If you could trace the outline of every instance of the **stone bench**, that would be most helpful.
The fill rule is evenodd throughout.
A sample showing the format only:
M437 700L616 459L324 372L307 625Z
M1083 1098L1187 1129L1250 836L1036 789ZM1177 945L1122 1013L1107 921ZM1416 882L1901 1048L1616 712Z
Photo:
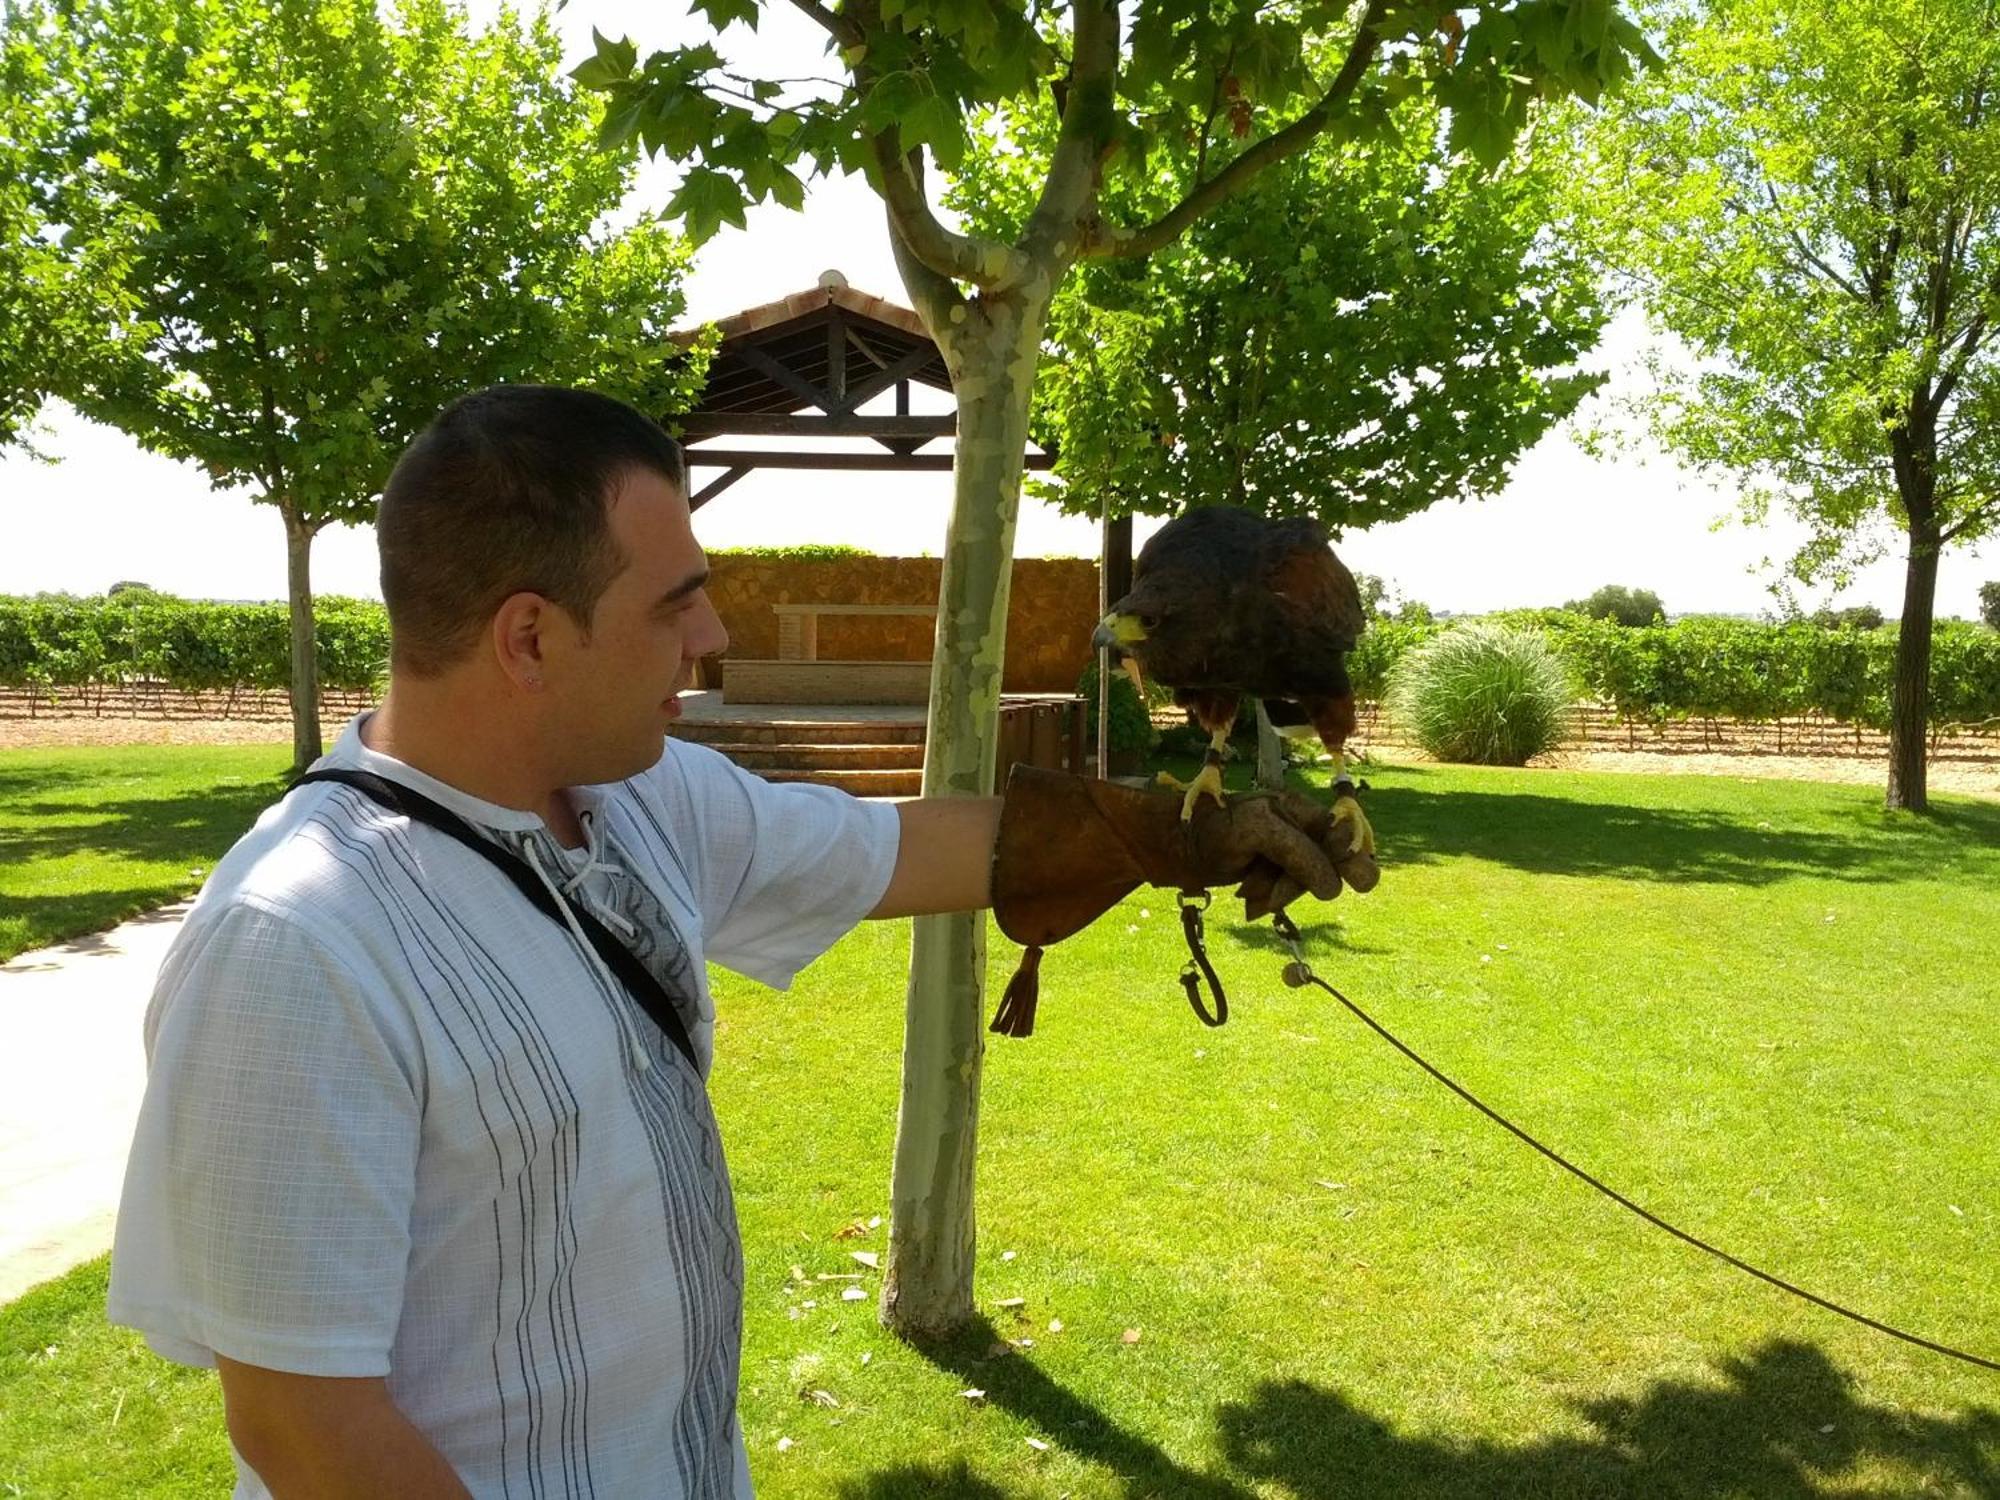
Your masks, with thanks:
M775 660L727 657L722 670L724 703L769 704L926 704L932 667L929 661L902 662L801 659Z
M817 643L818 621L823 616L903 616L936 618L936 604L776 603L770 606L778 617L779 629L778 660L812 662L818 660Z

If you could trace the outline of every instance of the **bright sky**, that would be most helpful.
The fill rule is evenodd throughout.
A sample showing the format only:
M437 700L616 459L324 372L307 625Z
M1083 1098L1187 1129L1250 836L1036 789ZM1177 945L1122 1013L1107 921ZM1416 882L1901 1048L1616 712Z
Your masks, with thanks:
M1346 537L1338 550L1353 569L1386 576L1399 592L1452 612L1562 603L1608 582L1655 589L1672 612L1758 612L1770 606L1768 559L1782 562L1800 536L1790 524L1715 526L1732 508L1728 495L1694 482L1661 457L1593 461L1561 430L1523 457L1503 494L1480 502L1443 501L1421 516ZM216 491L197 468L144 454L125 436L53 407L39 447L59 461L46 466L13 454L0 458L0 594L55 590L93 594L124 578L195 598L284 598L284 540L277 514L242 491ZM906 302L889 250L879 202L859 180L814 183L802 214L768 206L751 213L746 231L726 229L701 252L688 288L692 317L715 318L813 286L822 270L838 268L855 288ZM850 543L888 556L942 553L949 506L949 475L831 474L757 471L698 512L697 534L707 546L812 542ZM558 26L577 59L588 53L591 26L649 47L670 44L697 26L649 0L576 0L558 15ZM768 9L761 32L731 31L723 48L732 61L795 77L825 71L817 30L783 6ZM321 534L312 557L316 591L379 597L372 529L335 527ZM1016 556L1096 555L1097 524L1024 501ZM1940 573L1938 613L1975 617L1977 584L2000 575L2000 542L1987 542L1987 555L1948 553ZM1894 555L1864 571L1840 602L1900 611L1903 567ZM1617 391L1647 336L1638 318L1618 322L1599 355ZM673 176L652 165L643 170L630 207L663 205ZM944 410L941 393L917 409ZM1801 595L1808 607L1825 602L1824 593Z

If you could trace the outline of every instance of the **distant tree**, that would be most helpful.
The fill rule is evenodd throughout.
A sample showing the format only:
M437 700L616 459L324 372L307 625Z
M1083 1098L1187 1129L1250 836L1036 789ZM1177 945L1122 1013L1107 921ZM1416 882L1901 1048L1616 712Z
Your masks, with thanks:
M1054 481L1029 478L1030 489L1075 514L1174 514L1211 503L1320 518L1334 534L1404 517L1441 501L1497 492L1514 462L1604 378L1577 368L1605 323L1596 270L1561 219L1574 135L1560 113L1543 119L1502 163L1483 165L1450 148L1439 103L1419 96L1396 105L1390 135L1322 137L1214 208L1147 260L1085 260L1053 299L1036 388L1034 434L1057 452ZM978 131L946 201L979 231L1010 236L1033 212L1039 187L1031 164L1055 138L1052 116L1023 113L1002 130ZM1124 212L1177 171L1189 186L1205 168L1198 154L1166 153L1150 179L1108 182L1102 196Z
M443 0L240 0L9 0L5 34L39 51L46 108L63 124L33 166L48 221L63 226L68 272L93 292L96 325L119 331L114 358L58 370L57 390L87 415L123 429L148 450L201 463L218 486L246 485L281 514L287 539L294 761L301 768L321 753L309 555L313 537L328 523L369 523L393 458L442 405L468 388L502 380L590 384L659 412L678 403L699 373L663 335L680 310L687 247L655 219L613 236L595 228L624 195L632 163L594 149L602 106L560 76L560 45L545 19L526 27L508 13L477 37Z
M1586 599L1568 602L1563 608L1599 619L1611 619L1622 625L1635 626L1650 625L1665 615L1663 603L1657 594L1649 590L1608 585L1598 589Z
M1386 611L1389 594L1389 586L1386 580L1379 575L1356 571L1354 577L1365 617L1371 620L1378 617Z
M107 598L134 593L140 593L150 595L160 592L149 584L137 581L121 580L112 584L106 591Z
M1391 620L1409 623L1428 623L1433 617L1428 606L1403 594L1380 575L1356 572L1355 577L1365 617L1370 620Z
M1980 612L1982 620L1990 627L2000 630L2000 581L1993 581L1982 584L1979 589Z
M1829 5L1817 0L1661 0L1672 67L1629 96L1597 158L1606 168L1586 189L1652 318L1692 349L1694 361L1656 364L1655 432L1684 462L1727 476L1744 491L1752 518L1781 505L1809 529L1791 567L1802 581L1843 577L1890 527L1904 535L1905 581L1895 668L1886 805L1924 809L1932 629L1939 560L1950 545L1973 543L2000 523L2000 172L2000 30L1990 0L1883 0Z
M59 363L80 361L95 342L80 321L63 259L33 180L37 161L58 129L46 80L47 59L35 36L13 28L10 15L0 11L0 449L28 445L29 431L53 386Z
M1884 623L1884 614L1878 607L1871 605L1860 605L1837 609L1828 608L1817 611L1813 617L1815 623L1826 628L1851 628L1869 630L1880 628Z

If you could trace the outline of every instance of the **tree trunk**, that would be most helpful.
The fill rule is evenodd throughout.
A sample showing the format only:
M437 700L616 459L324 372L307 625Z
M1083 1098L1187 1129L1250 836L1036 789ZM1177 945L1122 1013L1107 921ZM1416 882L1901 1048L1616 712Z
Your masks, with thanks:
M1912 524L1907 561L1905 593L1898 639L1890 723L1890 759L1886 806L1917 812L1928 811L1927 778L1928 680L1932 649L1934 602L1940 547L1936 522Z
M1257 757L1256 784L1261 788L1273 790L1281 789L1284 783L1284 758L1282 740L1272 723L1261 699L1255 705L1258 744Z
M318 682L309 559L311 544L318 528L300 520L291 506L280 502L287 537L288 581L291 633L290 658L290 693L294 739L293 774L304 773L323 753L318 707Z
M944 554L922 788L924 796L985 796L992 792L1008 596L1031 394L1047 297L975 298L949 340L959 405L953 505ZM907 996L904 1063L892 1182L891 1235L880 1314L885 1325L905 1338L930 1339L949 1333L971 1319L975 1247L973 1192L979 1088L985 1031L986 916L976 913L916 918Z

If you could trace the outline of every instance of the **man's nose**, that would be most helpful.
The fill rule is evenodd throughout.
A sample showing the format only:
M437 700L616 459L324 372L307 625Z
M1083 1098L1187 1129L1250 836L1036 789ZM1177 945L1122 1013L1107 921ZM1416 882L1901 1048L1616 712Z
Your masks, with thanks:
M729 642L727 630L704 590L699 596L695 626L687 636L686 656L702 657L726 652Z

